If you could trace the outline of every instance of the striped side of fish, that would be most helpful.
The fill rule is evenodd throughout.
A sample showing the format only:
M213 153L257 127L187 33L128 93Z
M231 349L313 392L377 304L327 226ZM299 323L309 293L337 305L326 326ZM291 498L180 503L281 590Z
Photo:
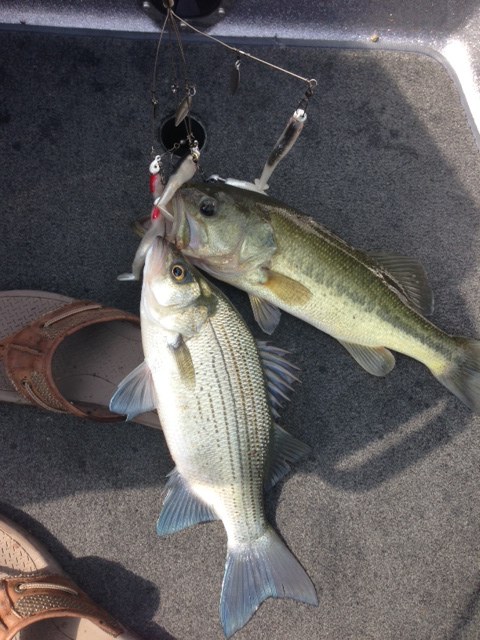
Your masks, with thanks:
M295 371L284 358L281 350L257 344L238 313L221 293L209 283L170 244L157 240L147 254L141 305L141 323L145 362L121 384L111 403L112 410L130 417L156 405L169 449L176 466L167 483L162 510L157 525L159 535L167 535L198 523L218 519L222 521L228 535L228 548L219 614L227 638L246 623L264 599L271 597L286 597L317 605L315 588L304 570L267 521L264 511L263 492L289 471L290 464L306 453L307 448L273 422L270 401L276 413L295 378Z

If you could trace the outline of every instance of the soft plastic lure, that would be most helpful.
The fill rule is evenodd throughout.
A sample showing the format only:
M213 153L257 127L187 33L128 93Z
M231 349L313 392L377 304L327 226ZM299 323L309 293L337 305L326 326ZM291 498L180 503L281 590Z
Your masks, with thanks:
M178 189L193 178L197 170L200 153L197 145L195 145L176 170L170 177L164 187L160 171L160 156L156 156L150 165L150 191L155 197L151 214L151 226L142 239L134 257L131 272L120 274L117 279L123 281L140 280L141 275L147 253L154 240L158 236L165 236L165 217L172 220L173 216L166 208Z
M213 182L220 182L240 188L265 194L269 187L268 181L276 168L283 158L288 154L300 135L307 119L306 107L310 98L313 94L313 89L317 81L311 80L310 85L306 92L304 97L288 121L282 133L276 142L264 166L260 177L251 182L246 181L233 178L222 178L216 174L209 177L208 181Z

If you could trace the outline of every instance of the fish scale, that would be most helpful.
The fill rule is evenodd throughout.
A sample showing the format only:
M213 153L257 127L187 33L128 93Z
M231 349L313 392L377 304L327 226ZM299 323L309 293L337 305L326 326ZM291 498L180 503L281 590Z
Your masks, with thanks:
M182 385L166 362L170 360L175 370L175 363L167 347L154 340L144 339L146 359L152 373L156 388L164 389L170 401L159 406L159 415L168 445L179 471L199 497L210 503L212 489L222 494L221 504L216 505L228 532L237 540L254 535L260 535L266 525L261 504L262 500L263 469L266 463L268 442L270 438L271 422L262 370L258 362L247 361L247 354L257 352L254 340L247 331L238 331L237 315L221 300L215 315L201 333L188 341L196 378L195 405L190 402L191 390ZM201 407L202 422L198 422L197 406ZM239 512L243 513L242 522L238 523ZM211 354L209 360L205 363L205 353ZM224 452L220 459L217 454L217 449ZM237 393L239 388L246 390L241 394ZM253 449L258 453L254 456L250 455Z
M300 280L303 285L317 293L303 307L286 309L336 338L369 346L384 346L403 353L414 354L419 360L428 362L431 368L441 368L452 356L453 348L448 336L408 306L378 278L372 277L372 272L356 255L356 251L346 245L331 241L331 235L327 231L323 237L309 229L311 233L303 234L302 229L285 210L279 209L277 216L271 218L278 242L278 250L272 260L271 269ZM274 302L274 298L265 288L264 295L267 300Z
M217 519L222 521L228 536L227 555L220 602L220 617L225 635L229 637L244 625L267 597L290 598L314 605L318 604L314 586L302 567L267 521L264 511L263 494L290 470L290 464L306 454L307 448L273 422L269 399L274 403L276 416L280 397L284 397L295 377L294 368L284 359L282 350L257 343L238 313L221 293L202 276L169 244L155 237L146 256L140 314L145 361L121 382L110 403L111 410L131 418L156 406L171 455L176 464L167 481L157 531L162 537L202 522Z
M395 359L390 349L407 355L425 364L436 378L473 410L480 413L480 341L447 334L424 317L433 312L433 300L424 269L412 258L378 252L365 252L355 249L323 226L292 208L264 195L229 185L208 184L181 187L174 203L174 219L166 235L194 264L217 278L246 291L250 297L255 318L265 332L272 334L280 319L280 308L336 338L365 370L376 376L384 376L394 368Z

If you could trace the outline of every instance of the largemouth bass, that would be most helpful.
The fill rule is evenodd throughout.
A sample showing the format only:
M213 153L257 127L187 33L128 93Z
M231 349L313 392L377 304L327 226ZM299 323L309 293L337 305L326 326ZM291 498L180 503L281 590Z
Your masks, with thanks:
M201 275L167 241L156 239L147 253L141 300L141 326L145 361L121 383L111 402L112 410L130 418L156 406L168 446L176 466L166 485L162 510L157 525L159 536L167 535L198 523L218 519L222 521L228 535L228 548L220 604L220 615L225 635L229 637L246 623L264 599L271 597L285 597L316 605L317 599L314 586L304 570L267 521L264 512L263 493L289 470L289 464L305 454L308 449L272 421L296 374L281 350L256 342L238 313L223 295Z
M194 264L219 279L245 290L249 294L255 318L267 333L271 333L278 323L282 309L302 319L337 339L363 368L373 375L382 376L390 372L396 362L390 349L407 355L425 364L437 379L476 412L480 412L480 343L475 340L447 335L424 317L433 311L433 299L423 269L411 258L357 250L312 219L269 197L231 186L202 184L182 186L174 199L174 218L166 235Z

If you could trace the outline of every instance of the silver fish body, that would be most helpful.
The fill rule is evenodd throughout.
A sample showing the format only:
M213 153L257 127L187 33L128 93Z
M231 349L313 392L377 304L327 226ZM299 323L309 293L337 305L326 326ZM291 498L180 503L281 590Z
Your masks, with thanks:
M449 336L425 318L433 309L433 300L423 269L412 259L380 253L366 253L353 248L327 229L291 208L265 196L226 185L186 185L179 191L174 221L167 235L196 265L218 278L245 290L250 296L255 317L265 331L271 333L278 323L281 309L293 314L336 338L365 369L375 375L386 375L396 362L390 348L423 362L442 383L474 410L480 411L480 347L478 341Z
M185 342L183 348L188 350L191 361L187 366L179 366L177 349L169 344L168 336L159 332L156 324L145 310L145 294L142 304L142 335L146 362L150 370L158 396L169 400L159 402L157 408L167 443L178 472L187 482L196 495L207 504L215 504L215 512L223 522L232 542L241 542L262 535L267 526L263 510L262 492L264 471L267 464L273 426L268 404L263 374L253 338L240 322L234 309L220 298L216 301L214 316L205 320L201 330Z
M265 519L263 491L288 471L288 464L305 453L307 448L274 424L268 398L271 393L260 358L259 347L241 318L225 297L192 268L181 255L166 242L156 241L147 254L141 305L141 323L145 362L138 373L121 385L110 406L117 412L134 414L155 403L169 449L176 466L168 481L157 530L160 535L166 535L200 522L217 519L222 521L228 535L228 551L219 612L225 633L228 637L245 624L263 600L269 597L289 597L313 604L317 603L314 587L303 569ZM266 356L276 373L288 368L276 351L267 349ZM138 392L148 386L148 392Z

